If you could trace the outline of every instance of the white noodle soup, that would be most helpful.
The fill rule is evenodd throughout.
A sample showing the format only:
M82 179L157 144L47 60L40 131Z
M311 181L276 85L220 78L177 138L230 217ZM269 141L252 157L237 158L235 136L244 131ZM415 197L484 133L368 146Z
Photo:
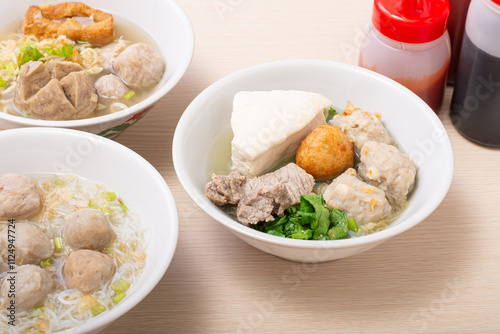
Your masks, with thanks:
M27 333L36 332L51 333L78 326L111 309L134 290L136 283L141 276L146 262L146 250L150 231L141 223L139 215L126 206L126 202L117 194L100 183L85 179L73 174L56 175L41 174L37 175L26 175L35 181L43 202L41 211L28 219L16 221L16 224L34 224L54 243L54 252L50 258L42 261L38 265L48 273L55 283L55 289L48 295L43 306L16 314L15 327L8 324L10 320L6 308L0 309L0 333ZM86 294L77 289L66 289L62 272L66 259L73 251L61 238L66 216L86 208L91 208L101 210L110 224L116 236L111 245L100 251L112 258L116 267L114 275L95 292ZM11 269L4 260L0 277L3 279ZM1 228L7 228L7 222L3 222Z

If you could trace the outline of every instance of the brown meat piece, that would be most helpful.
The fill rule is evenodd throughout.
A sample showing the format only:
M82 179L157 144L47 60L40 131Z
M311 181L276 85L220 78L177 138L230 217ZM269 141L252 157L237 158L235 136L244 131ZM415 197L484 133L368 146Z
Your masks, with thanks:
M294 205L300 203L300 196L311 193L315 183L314 178L294 163L290 163L274 172L249 180L245 188L245 194L239 203L237 209L237 216L239 221L244 224L254 224L263 221L270 221L274 220L273 214L282 216L285 210Z
M83 209L69 215L65 218L66 222L63 231L63 237L67 244L74 250L82 249L101 250L109 246L113 241L115 237L115 234L111 226L102 211L95 209Z
M46 67L49 72L54 79L60 80L67 76L69 73L74 72L83 71L83 68L77 63L66 61L52 60L46 63Z
M97 106L98 96L89 75L84 71L77 72L73 72L69 74L60 81L62 87L68 99L76 109L77 112L74 118L82 118L87 116L95 110Z
M59 81L53 78L47 85L38 91L38 93L25 102L24 106L26 107L21 110L33 117L46 120L64 120L72 118L76 115L77 111L67 98L63 90Z
M246 182L246 177L242 175L239 171L235 171L226 176L227 175L220 175L212 174L212 180L206 186L206 196L213 202L217 205L220 206L227 204L238 204L241 199L244 195L244 191L243 187Z
M116 269L115 263L111 257L102 253L90 250L78 250L71 253L66 259L63 269L63 275L66 287L69 289L77 289L86 294L90 294L102 288L103 285L113 277Z
M27 218L39 211L41 204L41 199L35 184L29 177L23 175L11 173L8 173L0 176L0 220L17 219L22 219Z

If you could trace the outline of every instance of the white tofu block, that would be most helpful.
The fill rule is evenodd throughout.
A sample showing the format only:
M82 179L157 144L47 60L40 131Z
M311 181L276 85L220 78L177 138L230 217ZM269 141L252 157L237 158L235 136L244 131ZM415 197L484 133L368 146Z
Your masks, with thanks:
M231 144L232 148L232 162L233 168L250 177L261 175L277 164L281 160L293 157L303 139L315 128L326 123L324 110L332 106L332 102L320 94L298 91L284 91L276 90L272 91L239 92L234 96L231 123L234 136Z

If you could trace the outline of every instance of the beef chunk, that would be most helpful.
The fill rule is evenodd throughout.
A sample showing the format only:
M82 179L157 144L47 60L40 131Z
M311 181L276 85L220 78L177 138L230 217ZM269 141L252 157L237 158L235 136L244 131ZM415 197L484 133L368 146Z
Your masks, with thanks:
M239 221L244 224L254 224L260 221L269 221L274 220L273 214L282 216L285 210L294 205L300 203L300 196L311 193L315 183L314 178L294 163L290 163L274 172L249 180L245 188L245 194L238 204L237 211L237 216Z
M246 182L246 177L239 172L235 171L226 176L224 175L212 175L212 181L207 184L206 189L206 196L214 203L219 206L227 204L238 204L244 194L243 186Z
M67 76L69 73L74 72L83 71L83 68L77 63L76 63L68 61L50 60L46 65L47 70L48 70L54 79L60 80Z
M51 79L50 73L47 71L42 62L34 62L30 61L21 67L17 80L16 88L15 103L24 101L28 99L39 91L43 87L48 84Z
M98 98L96 91L88 74L84 71L80 71L78 72L73 72L69 74L60 81L62 87L66 95L77 111L75 118L82 118L87 116L96 109Z

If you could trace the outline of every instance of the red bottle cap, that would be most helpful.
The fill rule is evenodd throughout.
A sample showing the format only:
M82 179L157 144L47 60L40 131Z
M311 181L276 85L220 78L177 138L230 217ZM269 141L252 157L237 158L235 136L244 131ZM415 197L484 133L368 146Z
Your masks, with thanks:
M374 7L372 17L372 23L375 28L384 35L396 41L408 43L424 43L433 41L442 36L445 32L447 28L447 23L450 11L450 5L448 0L374 0ZM496 2L500 2L500 0L492 0Z

